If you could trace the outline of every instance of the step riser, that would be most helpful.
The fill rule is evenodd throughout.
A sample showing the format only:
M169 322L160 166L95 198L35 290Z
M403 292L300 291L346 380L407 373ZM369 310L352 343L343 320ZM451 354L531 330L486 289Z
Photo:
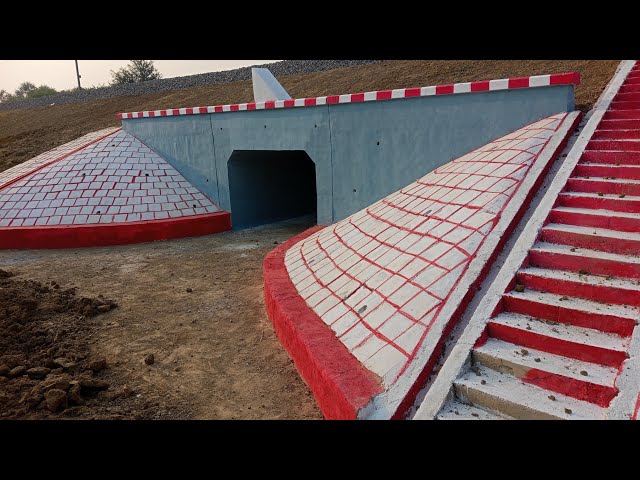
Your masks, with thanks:
M534 290L572 297L583 298L590 300L620 305L627 305L640 306L640 296L637 291L624 289L616 287L582 283L567 280L551 279L529 274L525 272L518 272L517 276L518 282L526 287ZM588 280L588 275L584 277Z
M619 166L605 165L583 164L578 164L574 171L573 176L586 177L609 177L636 180L640 180L640 166Z
M528 420L558 420L562 418L545 413L533 410L519 404L494 395L490 395L474 388L469 388L456 384L455 389L456 395L467 402L491 411L496 411L500 413L517 419Z
M616 120L623 119L640 120L640 111L636 110L627 110L629 111L621 110L609 110L603 115L603 120ZM638 84L640 87L640 82Z
M596 227L627 232L640 232L640 218L619 217L613 216L601 215L593 213L583 213L552 210L550 216L551 222L571 225Z
M627 77L627 78L624 83L624 85L630 85L628 86L640 84L640 77Z
M549 243L554 243L595 250L626 255L640 255L640 241L629 239L622 239L606 237L595 235L561 231L549 229L543 229L542 234L543 240Z
M620 89L619 88L619 93L640 93L640 84L629 84L627 85L622 85Z
M521 346L567 357L611 367L618 368L626 358L625 353L604 348L552 338L529 331L514 328L489 321L487 328L490 336L501 340Z
M615 194L622 195L640 196L640 183L629 183L610 181L601 181L593 179L569 178L567 185L569 191L592 193Z
M640 152L615 152L592 150L585 150L581 157L580 162L585 163L596 163L628 165L640 165Z
M608 276L614 276L620 278L625 278L640 279L640 264L634 263L627 263L620 261L567 254L545 251L531 250L529 254L529 260L531 265L543 268L555 269L576 272L583 270L595 275Z
M634 129L640 129L640 119L602 119L598 125L597 128L601 130L605 130Z
M590 140L586 148L589 150L618 151L640 151L640 142L628 141L604 140Z
M597 130L592 137L594 139L600 139L629 140L640 140L640 130Z
M586 376L584 381L535 368L530 368L508 360L494 357L484 352L473 351L472 355L474 361L498 372L509 374L520 379L524 382L567 396L592 403L604 407L608 407L611 400L619 393L615 388L590 382Z
M634 92L620 92L614 96L614 101L623 101L640 102L640 93Z
M623 101L615 100L611 102L611 107L609 108L616 109L628 110L631 109L640 109L640 101Z
M565 307L556 306L525 299L507 296L504 296L502 302L505 311L517 313L535 318L592 329L608 333L617 334L626 337L631 335L636 324L633 320L610 315L591 313Z
M581 197L561 194L559 197L559 201L561 206L580 208L603 209L629 213L640 213L640 200L625 200L616 198L604 197Z

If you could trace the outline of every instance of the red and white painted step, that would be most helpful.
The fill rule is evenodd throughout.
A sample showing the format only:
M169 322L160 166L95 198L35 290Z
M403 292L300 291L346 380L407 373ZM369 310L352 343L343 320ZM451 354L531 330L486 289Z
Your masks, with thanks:
M640 316L640 64L635 65L614 97L550 213L538 237L471 352L471 366L453 382L454 397L445 404L436 419L605 419L612 400L620 393L616 384L624 361L628 358L631 338Z

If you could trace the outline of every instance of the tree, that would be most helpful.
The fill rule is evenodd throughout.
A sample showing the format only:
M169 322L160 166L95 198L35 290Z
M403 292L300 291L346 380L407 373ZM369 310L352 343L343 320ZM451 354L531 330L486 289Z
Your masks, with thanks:
M36 89L36 85L30 82L26 81L22 83L21 83L19 87L15 91L15 96L19 98L23 98L27 97L28 93L31 91Z
M116 85L141 82L162 78L162 76L151 60L131 60L129 64L125 67L123 67L116 71L111 70L112 79L111 84Z
M0 103L7 102L13 99L14 98L13 95L6 91L7 90L2 89L1 91L0 89Z
M40 86L31 90L27 92L26 97L29 98L36 98L51 95L58 93L55 89L46 85L40 85Z

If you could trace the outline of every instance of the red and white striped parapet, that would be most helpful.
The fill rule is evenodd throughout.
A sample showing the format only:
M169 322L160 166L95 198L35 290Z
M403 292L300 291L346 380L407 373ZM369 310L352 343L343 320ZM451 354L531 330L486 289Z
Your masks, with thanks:
M443 341L464 308L506 238L527 206L527 201L577 122L579 113L558 113L540 120L492 142L444 165L397 192L337 223L285 243L265 258L265 295L267 308L279 336L314 393L323 412L329 418L389 418L401 416L413 398L436 358Z
M225 105L182 108L122 113L117 114L119 119L128 119L185 115L191 115L269 109L318 106L325 105L387 100L442 95L503 90L552 86L557 85L580 85L580 74L576 72L564 73L502 79L479 81L432 86L375 91L360 93L314 97L298 99L246 103Z

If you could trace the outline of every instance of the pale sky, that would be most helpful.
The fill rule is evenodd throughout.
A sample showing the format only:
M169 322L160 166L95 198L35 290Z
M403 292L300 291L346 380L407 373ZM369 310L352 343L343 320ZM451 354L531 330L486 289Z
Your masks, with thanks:
M0 60L0 90L4 89L11 93L24 81L30 81L38 86L44 84L59 90L69 89L77 87L75 64L74 60ZM165 78L232 69L252 65L274 62L278 60L154 60L155 66ZM111 79L110 70L116 70L127 64L129 60L78 60L82 87L108 85Z

